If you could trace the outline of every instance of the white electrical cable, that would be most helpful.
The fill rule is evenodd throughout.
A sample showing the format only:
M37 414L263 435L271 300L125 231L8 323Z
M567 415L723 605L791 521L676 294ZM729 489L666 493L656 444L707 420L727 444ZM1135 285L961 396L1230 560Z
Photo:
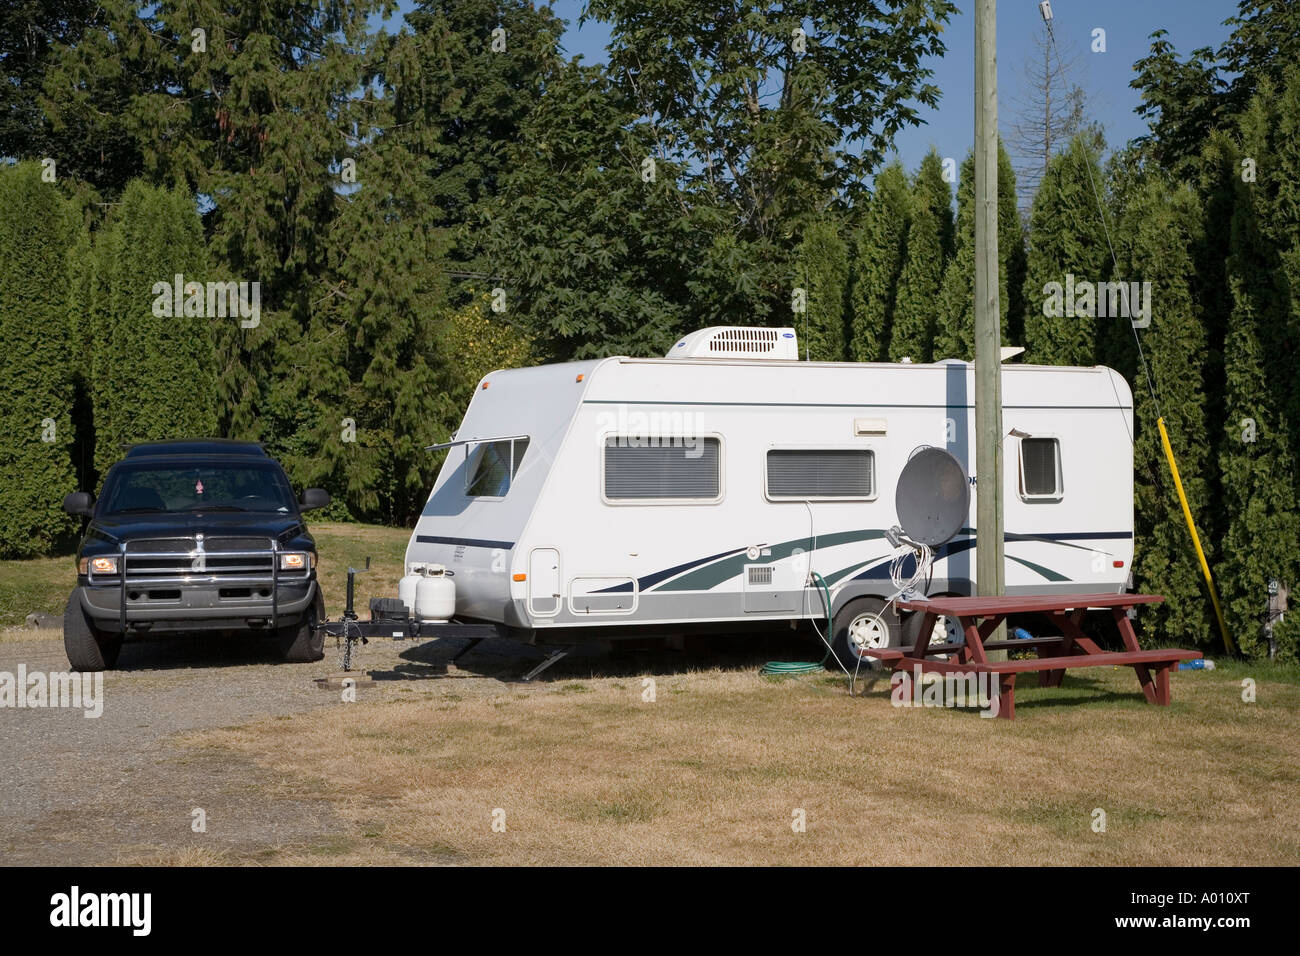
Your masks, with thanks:
M880 616L885 615L899 598L918 589L929 579L933 561L933 550L926 544L909 544L899 547L891 561L889 573L895 591L887 600ZM855 653L855 667L851 673L834 651L831 641L832 635L824 635L818 626L817 621L808 614L807 586L804 590L804 615L808 618L820 640L830 651L830 655L850 679L850 694L852 695L863 657ZM811 502L805 499L803 503L807 509L809 520L809 537L811 541L808 577L812 576L811 561L817 550L817 535ZM903 569L909 556L915 561L915 568L911 575L905 577ZM825 609L829 617L829 606ZM827 600L823 594L823 604Z
M887 600L883 609L878 617L883 618L900 597L917 590L929 577L933 560L932 548L924 544L900 546L890 563L890 580L896 590ZM857 659L854 670L850 677L850 695L852 696L858 673L862 663L862 655L854 654ZM904 578L903 568L909 556L915 560L915 571L908 577Z
M831 641L832 635L823 635L815 619L808 615L807 586L804 590L804 611L817 635L828 649L831 658L835 660L847 676L852 676L834 651ZM813 572L811 566L811 562L816 553L817 547L817 537L813 512L810 501L804 498L803 502L809 514L811 547L809 554L808 576L805 581L811 581ZM830 620L829 594L821 595L828 621Z
M933 559L933 553L929 545L919 544L914 547L900 548L890 564L890 579L896 590L888 603L892 602L907 592L916 591L928 576ZM912 557L915 561L915 569L911 577L904 578L903 569L907 557Z

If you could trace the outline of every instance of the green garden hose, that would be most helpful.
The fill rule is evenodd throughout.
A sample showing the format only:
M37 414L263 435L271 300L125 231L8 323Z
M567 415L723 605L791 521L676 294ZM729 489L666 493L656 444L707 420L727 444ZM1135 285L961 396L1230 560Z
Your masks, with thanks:
M769 661L761 668L760 674L768 676L792 676L813 674L824 670L825 663L831 655L831 622L829 590L822 576L813 571L812 579L823 590L825 598L826 616L827 651L820 662L805 662L801 661L791 662Z

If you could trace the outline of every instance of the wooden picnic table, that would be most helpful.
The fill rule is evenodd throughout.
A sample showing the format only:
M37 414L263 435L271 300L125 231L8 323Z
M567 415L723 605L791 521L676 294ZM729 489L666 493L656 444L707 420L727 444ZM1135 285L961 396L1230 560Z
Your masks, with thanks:
M1127 613L1136 606L1163 602L1162 595L1101 593L999 597L943 597L898 601L898 609L923 614L916 644L908 647L872 649L864 653L890 663L895 671L907 669L922 673L955 674L986 673L999 675L999 717L1014 719L1014 688L1017 673L1038 672L1040 686L1060 686L1066 669L1090 666L1133 666L1146 701L1160 705L1170 704L1169 670L1180 661L1202 658L1201 652L1178 649L1141 650ZM1038 615L1059 628L1061 636L988 642L989 635L1010 615ZM1106 652L1083 633L1079 625L1084 612L1089 609L1109 609L1126 650L1119 652ZM930 637L940 614L958 619L965 637L964 643L930 644ZM1035 650L1037 659L989 661L987 653L1001 650Z

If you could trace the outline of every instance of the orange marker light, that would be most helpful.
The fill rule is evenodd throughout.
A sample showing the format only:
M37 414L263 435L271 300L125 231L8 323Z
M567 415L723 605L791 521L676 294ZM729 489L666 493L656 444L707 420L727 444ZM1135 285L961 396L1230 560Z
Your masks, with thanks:
M515 573L512 577L513 581L517 582L521 582L525 581L527 577L525 573Z
M483 381L482 385L483 390L488 388L490 383L488 381Z
M582 382L584 378L584 374L580 373L575 377L575 382Z

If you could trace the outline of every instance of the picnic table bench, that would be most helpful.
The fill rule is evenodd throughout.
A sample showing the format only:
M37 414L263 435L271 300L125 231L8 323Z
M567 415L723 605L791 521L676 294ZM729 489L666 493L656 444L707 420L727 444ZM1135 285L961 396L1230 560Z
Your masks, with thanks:
M1066 669L1096 666L1133 666L1146 701L1159 705L1170 704L1169 671L1177 662L1202 658L1201 652L1178 649L1141 650L1127 613L1139 605L1163 602L1162 595L1104 593L1044 595L1025 597L945 597L899 601L898 609L923 614L916 644L907 647L866 649L864 653L891 665L893 669L935 674L998 674L999 687L998 717L1014 719L1014 689L1017 674L1038 671L1040 687L1060 686ZM1011 615L1040 615L1061 630L1062 635L1016 640L986 641L1001 622ZM1105 609L1110 611L1126 650L1105 651L1083 633L1079 625L1085 609ZM957 619L965 636L964 643L929 643L939 615ZM1035 650L1037 658L989 662L988 653L1002 650Z

